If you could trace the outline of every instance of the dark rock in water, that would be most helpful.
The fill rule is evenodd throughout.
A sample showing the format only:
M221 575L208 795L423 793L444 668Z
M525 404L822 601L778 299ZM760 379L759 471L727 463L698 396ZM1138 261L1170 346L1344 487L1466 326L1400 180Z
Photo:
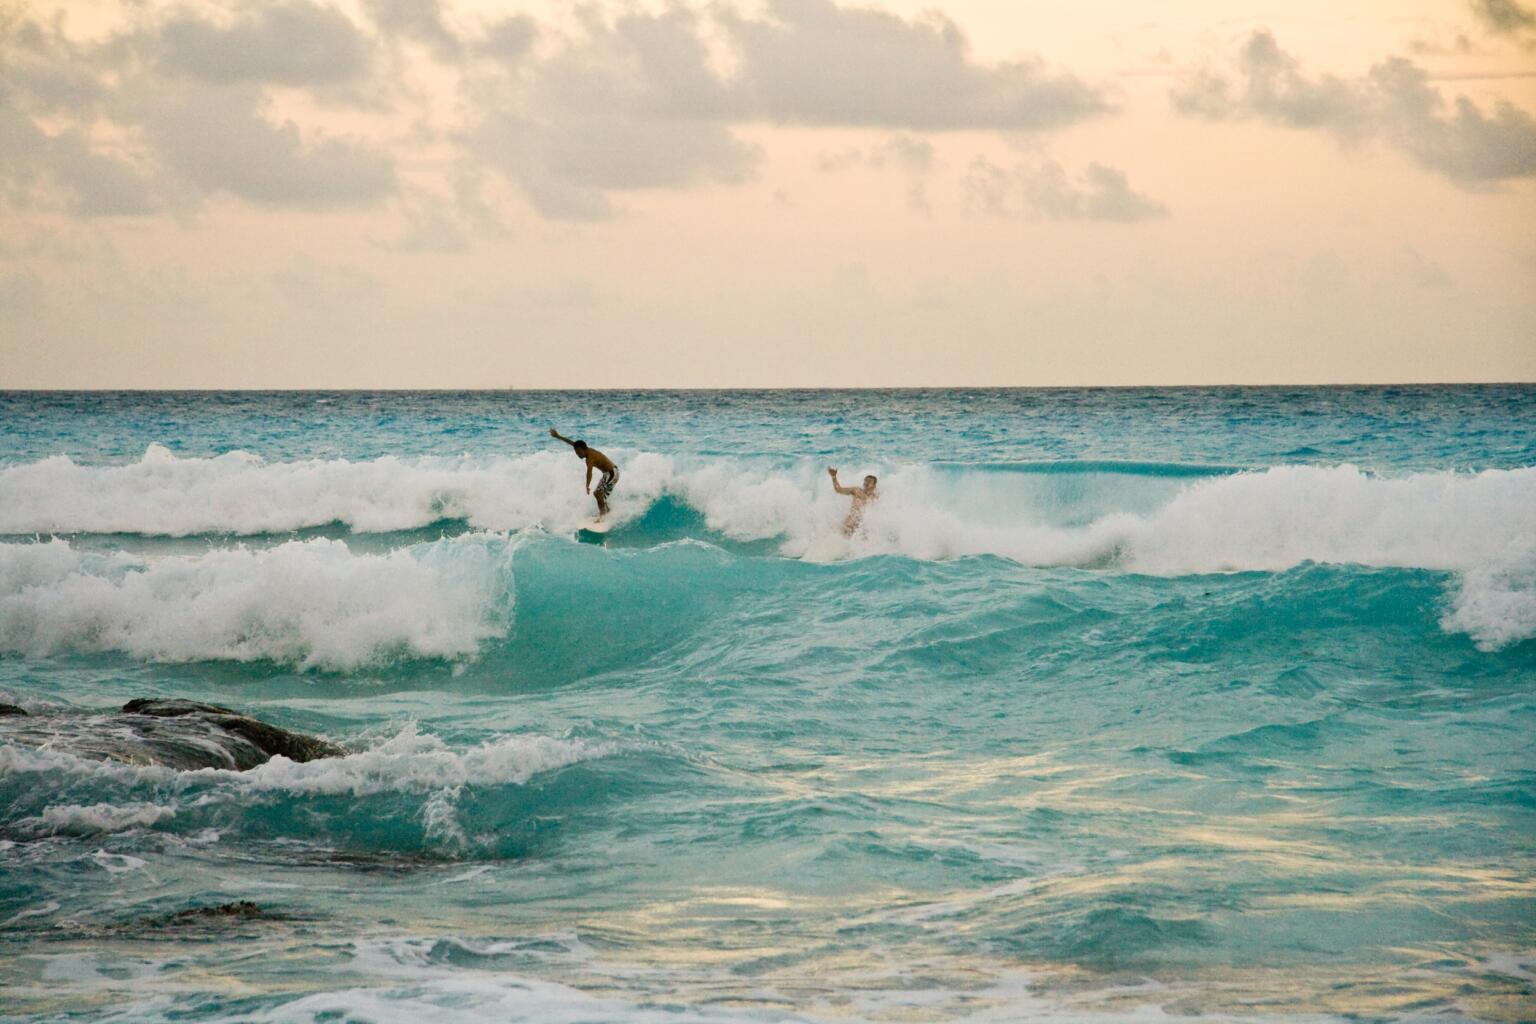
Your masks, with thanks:
M25 716L29 713L24 709L16 705L5 703L0 703L0 717L7 716Z
M178 699L135 699L122 706L123 713L165 718L195 717L208 722L227 732L243 738L266 755L262 760L279 755L300 762L345 755L342 749L325 741L279 728L224 707Z
M0 741L57 750L82 757L183 770L212 769L250 770L278 754L298 762L345 755L345 750L323 740L285 730L224 707L185 700L144 699L131 701L116 713L51 710L45 713L0 714Z
M244 920L262 918L267 916L256 903L245 900L208 907L200 907L185 909L172 915L171 921L188 921L204 919L240 919Z

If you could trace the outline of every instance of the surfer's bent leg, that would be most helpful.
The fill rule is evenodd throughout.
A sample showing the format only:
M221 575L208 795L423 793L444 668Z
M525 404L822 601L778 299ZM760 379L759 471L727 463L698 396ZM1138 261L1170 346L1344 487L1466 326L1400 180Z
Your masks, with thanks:
M600 515L605 515L608 510L607 500L618 480L618 472L615 470L604 474L594 492Z

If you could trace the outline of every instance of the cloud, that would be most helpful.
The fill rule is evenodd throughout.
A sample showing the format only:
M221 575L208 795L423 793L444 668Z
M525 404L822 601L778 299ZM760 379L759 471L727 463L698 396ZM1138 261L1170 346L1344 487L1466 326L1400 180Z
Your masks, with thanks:
M300 86L327 85L353 81L367 73L371 58L371 45L354 23L339 10L304 0L265 2L242 4L237 15L226 24L213 24L183 9L160 24L150 44L159 50L159 65L164 72L216 83L270 83Z
M1290 128L1326 132L1347 146L1374 141L1397 148L1421 166L1465 187L1481 187L1509 179L1536 176L1536 119L1510 103L1500 100L1488 113L1463 95L1448 103L1423 68L1404 58L1390 58L1373 66L1364 77L1344 78L1329 74L1308 76L1295 58L1281 49L1269 31L1256 31L1246 40L1228 70L1201 70L1187 77L1171 94L1175 109L1184 114L1212 119L1254 119Z
M376 26L386 33L419 42L444 61L454 61L461 55L463 47L459 38L446 23L438 0L365 0L364 6Z
M371 64L367 39L340 12L300 0L274 4L244 7L228 22L199 21L184 8L163 19L150 14L94 46L70 42L57 22L45 27L21 13L0 25L0 95L5 96L4 131L0 133L0 176L12 206L64 209L81 216L138 215L193 206L210 194L227 194L261 204L321 208L366 205L392 195L397 180L392 157L368 143L270 118L269 84L327 89L366 73Z
M354 140L316 133L306 140L292 121L274 123L262 115L262 93L252 87L217 89L183 89L162 93L145 116L143 128L169 174L190 183L199 193L223 192L261 204L312 207L339 207L371 204L394 193L397 178L393 161L385 152Z
M0 107L0 181L10 202L20 205L58 206L84 217L144 214L159 207L148 181L134 166L114 156L95 150L86 136L78 129L66 129L54 134L47 133L30 118L16 110Z
M712 72L695 13L675 7L662 15L626 14L610 22L589 11L583 33L525 71L483 84L477 101L481 119L468 135L472 149L519 186L539 214L556 219L601 220L615 214L609 192L679 187L710 182L735 183L754 175L761 152L738 139L728 123L729 101L724 83ZM514 42L527 38L514 30Z
M1536 31L1536 13L1521 6L1518 0L1470 0L1470 5L1475 15L1492 32L1503 35L1519 36Z
M906 135L897 135L872 150L870 160L873 165L880 166L889 161L912 173L925 173L933 167L935 159L935 151L932 143L924 139Z
M501 22L473 50L511 62L514 73L476 80L471 89L479 116L467 136L474 151L518 185L535 209L545 217L593 220L614 215L614 192L748 181L756 172L762 154L737 136L739 127L752 123L889 127L909 131L987 130L1035 131L1068 125L1108 109L1101 92L1068 73L1048 71L1038 60L983 65L972 58L967 40L954 22L935 14L906 19L871 8L837 6L829 0L771 0L763 16L750 16L727 4L698 9L675 5L655 14L593 6L577 8L578 30L568 36L536 31L527 20ZM890 161L914 175L925 172L933 150L926 140L898 135L897 149L869 156ZM921 182L911 182L908 197L914 208L927 208ZM554 43L535 56L530 49L536 36Z
M720 8L719 18L740 55L738 88L751 115L782 123L891 127L913 130L989 130L1032 131L1064 126L1105 111L1108 105L1100 91L1067 73L1048 71L1038 59L981 65L970 56L968 39L953 21L935 12L909 20L870 7L840 7L829 0L769 0L766 18L747 18L731 8Z
M325 128L334 106L384 95L415 110L456 164L471 162L502 175L544 218L594 220L614 216L628 192L741 183L756 177L764 155L744 134L754 124L886 128L893 138L865 156L871 166L886 164L907 175L910 205L926 210L923 178L934 160L932 144L917 133L971 130L1034 132L1062 128L1109 109L1101 89L1032 58L997 63L977 60L958 25L938 13L910 17L825 0L769 0L762 10L732 1L667 4L651 11L603 1L573 5L564 20L515 15L463 28L441 0L358 0L367 21L357 23L336 0L227 0L196 7L175 1L124 5L125 27L89 47L25 14L0 20L0 94L27 118L16 129L36 144L15 167L0 170L12 202L61 205L82 214L193 207L209 195L227 195L263 205L332 208L379 203L400 194L395 159L386 146ZM438 83L394 80L416 70L391 52L402 41L424 46L451 76ZM406 226L424 241L449 237L425 205L403 203L417 219ZM293 89L318 102L319 110L293 101ZM451 88L457 104L438 103Z
M969 208L1001 217L1023 216L1051 221L1096 221L1131 223L1167 217L1166 205L1131 188L1122 170L1094 162L1071 178L1061 164L1051 160L1038 165L1020 164L1009 170L979 155L970 166L963 183Z
M883 142L865 148L854 146L820 154L816 162L817 169L823 174L836 173L859 167L877 170L891 167L903 173L906 180L907 207L911 210L927 214L933 213L928 194L928 178L937 163L934 145L926 139L906 134L893 135Z
M532 47L539 35L539 25L528 15L517 15L503 18L489 25L473 46L475 53L497 59L509 65L514 65L520 62Z

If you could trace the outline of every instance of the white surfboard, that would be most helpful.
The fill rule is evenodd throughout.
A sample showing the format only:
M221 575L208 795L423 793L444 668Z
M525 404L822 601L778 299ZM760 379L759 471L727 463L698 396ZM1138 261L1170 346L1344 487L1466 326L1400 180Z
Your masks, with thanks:
M613 524L612 519L595 519L582 523L579 527L579 532L594 534L606 534L612 528Z

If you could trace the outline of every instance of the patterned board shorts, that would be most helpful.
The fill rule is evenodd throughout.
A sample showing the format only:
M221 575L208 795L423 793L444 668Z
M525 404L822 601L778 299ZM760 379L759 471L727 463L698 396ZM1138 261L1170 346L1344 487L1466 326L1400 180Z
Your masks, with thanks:
M618 470L610 472L604 473L597 487L594 492L594 495L601 498L606 501L617 483L619 478Z

